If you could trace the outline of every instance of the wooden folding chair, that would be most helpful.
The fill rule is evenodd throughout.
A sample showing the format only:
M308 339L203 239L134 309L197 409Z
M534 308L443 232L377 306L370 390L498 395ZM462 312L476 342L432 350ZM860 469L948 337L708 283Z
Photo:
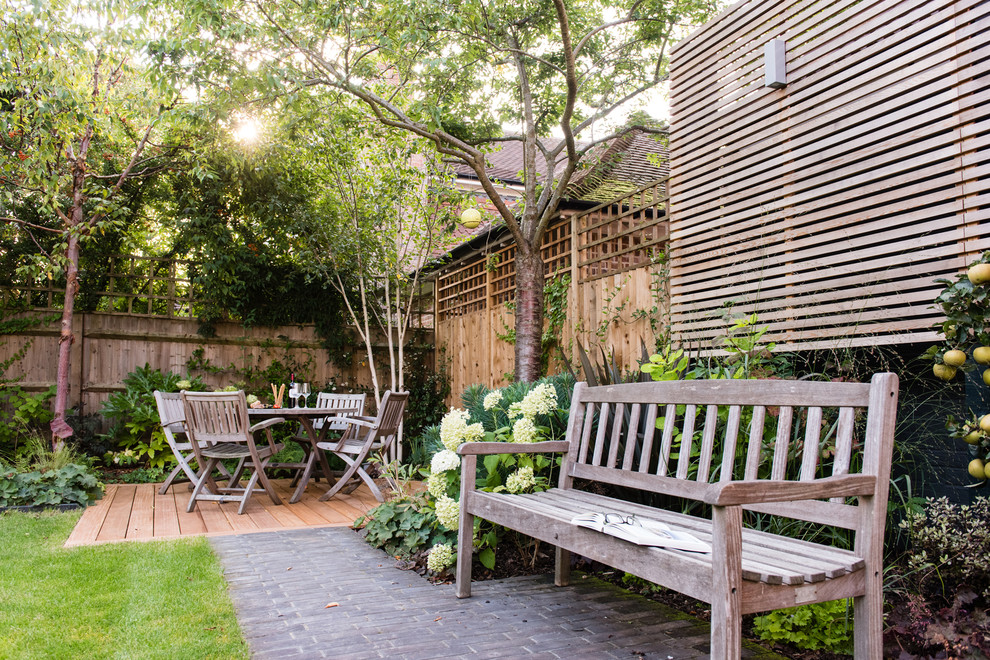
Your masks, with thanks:
M343 418L363 415L367 394L341 394L326 392L318 392L315 408L332 410L330 416L311 422L320 439L325 438L328 432L339 432L342 436L349 431L353 434L353 428L344 422ZM287 463L271 464L274 466L297 469L290 486L295 487L301 478L309 478L308 470L312 471L317 481L323 470L315 471L321 462L310 460L315 438L311 438L305 427L301 423L296 434L290 440L299 443L304 452L303 463ZM329 481L331 475L325 475Z
M192 392L182 391L181 395L185 412L187 434L198 462L203 467L202 478L197 481L186 511L192 513L198 500L241 502L237 513L242 515L253 492L266 492L276 506L282 502L264 471L272 456L282 449L282 445L273 441L270 426L286 421L281 417L269 418L251 427L244 392ZM236 472L228 488L219 488L212 477L212 471L224 459L235 459L243 462L244 468L253 471L244 489L234 487L240 475L240 469ZM256 443L255 435L264 429L269 443L259 447ZM260 480L263 489L254 488Z
M184 423L185 419L185 413L180 393L168 393L155 390L154 394L163 431L165 438L177 461L177 465L166 478L159 491L163 496L171 484L183 473L187 476L191 483L195 485L199 479L196 471L191 468L190 461L195 460L195 454L192 450L192 445L186 436Z
M348 466L344 473L319 500L324 501L332 497L344 487L352 477L357 476L366 483L379 502L384 501L384 497L374 481L363 468L364 463L372 452L384 451L396 440L403 417L403 413L409 396L409 392L397 393L389 391L385 393L378 414L375 418L355 416L351 417L329 418L325 423L341 423L353 428L353 433L347 431L340 440L333 442L319 442L316 446L341 458Z

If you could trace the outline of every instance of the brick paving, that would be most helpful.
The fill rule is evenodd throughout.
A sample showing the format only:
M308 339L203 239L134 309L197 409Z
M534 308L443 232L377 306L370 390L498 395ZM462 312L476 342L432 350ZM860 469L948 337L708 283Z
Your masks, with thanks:
M575 573L570 587L556 588L549 576L524 577L474 583L470 599L456 599L453 585L433 585L412 571L397 570L395 560L367 545L356 532L347 528L319 528L211 538L211 543L221 559L243 633L255 658L326 658L411 660L441 658L509 658L588 660L612 658L667 660L708 657L709 625L595 578ZM756 647L742 649L746 658L779 658Z

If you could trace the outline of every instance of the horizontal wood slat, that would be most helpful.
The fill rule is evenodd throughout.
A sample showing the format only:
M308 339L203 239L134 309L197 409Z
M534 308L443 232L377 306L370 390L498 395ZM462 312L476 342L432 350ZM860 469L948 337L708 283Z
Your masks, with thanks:
M953 275L990 246L990 117L984 109L990 101L990 73L984 61L990 56L990 5L976 0L829 2L822 0L800 0L784 3L739 3L674 48L671 65L670 292L674 335L707 351L716 349L711 339L725 333L727 315L755 314L770 329L764 338L789 350L932 340L937 315L931 304L941 287L932 280ZM787 85L779 90L764 87L763 46L775 37L786 41Z

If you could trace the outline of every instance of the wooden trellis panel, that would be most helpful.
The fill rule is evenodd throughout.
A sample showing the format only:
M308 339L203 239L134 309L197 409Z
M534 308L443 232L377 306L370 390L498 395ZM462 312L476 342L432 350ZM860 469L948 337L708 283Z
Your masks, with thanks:
M666 178L643 187L623 198L600 205L577 216L579 256L578 265L580 282L584 282L642 267L650 263L651 253L662 248L668 238Z
M827 1L738 2L676 47L671 63L671 300L675 335L704 344L724 332L723 314L756 314L771 329L766 338L792 349L931 341L937 337L929 328L939 317L930 306L940 287L931 280L957 272L990 245L988 203L990 160L990 74L990 4L979 0ZM779 89L764 87L763 50L771 38L786 40L786 86Z

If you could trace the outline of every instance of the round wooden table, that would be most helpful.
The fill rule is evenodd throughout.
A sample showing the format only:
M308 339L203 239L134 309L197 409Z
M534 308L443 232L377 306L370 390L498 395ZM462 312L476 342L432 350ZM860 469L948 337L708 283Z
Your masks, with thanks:
M304 470L299 478L296 489L288 502L296 504L302 496L312 475L315 463L319 461L322 472L329 481L332 477L328 461L324 453L317 447L317 443L324 440L328 426L324 424L320 430L315 428L313 421L338 414L339 410L325 408L303 407L289 407L287 408L249 408L248 413L250 418L257 421L276 417L280 417L288 421L298 421L306 432L306 436L309 441L306 460L302 463L276 464L269 466L295 467Z

